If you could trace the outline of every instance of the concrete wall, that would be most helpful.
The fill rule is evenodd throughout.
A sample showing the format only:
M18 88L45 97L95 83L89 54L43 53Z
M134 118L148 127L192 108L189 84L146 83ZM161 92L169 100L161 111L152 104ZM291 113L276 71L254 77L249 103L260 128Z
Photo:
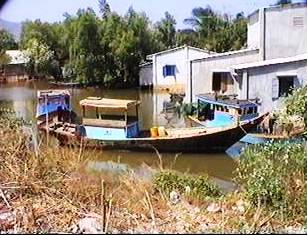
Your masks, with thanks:
M152 63L150 64L142 65L140 69L139 76L139 85L142 86L149 86L153 85L153 67Z
M260 34L261 30L260 17L260 12L259 10L249 16L248 30L247 33L247 44L248 48L260 48Z
M307 61L306 61L288 63L284 64L279 64L266 66L247 69L242 74L243 78L242 80L244 84L242 86L243 89L239 92L239 96L244 99L248 96L249 99L259 98L261 102L259 109L260 112L265 112L270 111L279 107L282 101L282 98L274 98L273 92L274 92L273 85L274 87L274 82L278 81L277 73L289 73L297 72L297 79L294 80L294 85L299 86L307 83ZM245 89L245 84L248 83L248 89Z
M208 93L212 92L212 80L214 71L220 71L229 69L231 66L243 63L254 62L260 60L259 49L253 50L245 50L234 52L225 53L218 55L211 56L205 59L197 60L191 62L192 72L191 76L192 82L192 87L189 86L187 97L188 101L192 100L194 103L195 99L195 95L203 93ZM235 84L234 83L234 93L238 90L236 82Z
M281 7L271 8L266 9L265 20L265 59L269 59L276 58L293 56L307 52L307 5L300 4L302 5L297 5Z

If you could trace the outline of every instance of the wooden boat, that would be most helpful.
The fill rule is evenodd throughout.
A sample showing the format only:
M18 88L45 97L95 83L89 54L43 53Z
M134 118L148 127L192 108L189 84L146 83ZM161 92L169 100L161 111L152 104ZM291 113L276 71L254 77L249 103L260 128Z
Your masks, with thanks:
M70 95L69 91L65 90L39 90L37 93L37 105L36 116L38 127L44 126L44 128L50 124L51 124L57 121L64 121L62 120L66 115L67 117L67 113L71 111L70 99Z
M151 131L139 131L138 111L139 101L133 100L127 100L109 99L97 97L89 97L79 102L83 110L81 125L63 122L54 122L41 128L47 130L57 137L61 144L81 144L87 147L96 147L109 148L152 151L154 149L163 152L219 152L224 151L244 136L248 132L262 121L265 115L255 115L250 118L231 123L230 125L213 127L208 127L201 125L197 127L179 128L164 129L163 127L158 129L152 128Z
M54 82L52 81L50 82L49 83L56 86L67 87L79 87L83 85L78 82Z

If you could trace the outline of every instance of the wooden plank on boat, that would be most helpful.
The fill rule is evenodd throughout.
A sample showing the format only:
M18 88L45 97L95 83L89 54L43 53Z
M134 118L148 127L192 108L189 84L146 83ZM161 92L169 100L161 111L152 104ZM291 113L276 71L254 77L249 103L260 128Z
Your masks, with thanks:
M195 135L207 132L205 128L169 128L171 129L166 129L167 136L176 137L192 135Z
M94 97L89 97L91 98L84 99L80 101L80 105L83 106L94 107L110 109L119 109L126 110L131 106L135 106L139 104L140 104L140 102L136 100L130 100L118 99L114 99L102 98L98 99L98 97L95 99L92 98Z
M113 120L97 119L83 118L83 125L93 126L102 127L106 127L110 128L111 127L118 128L122 128L126 127L126 123L125 121L117 120Z

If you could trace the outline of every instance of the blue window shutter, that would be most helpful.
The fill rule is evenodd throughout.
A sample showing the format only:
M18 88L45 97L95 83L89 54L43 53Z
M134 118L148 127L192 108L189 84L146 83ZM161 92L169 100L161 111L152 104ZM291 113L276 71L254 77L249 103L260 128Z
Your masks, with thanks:
M169 76L175 76L175 72L176 66L174 65L165 65L163 68L163 75L164 77Z
M274 99L279 98L279 81L278 77L274 77L272 81L272 98Z
M175 66L171 66L171 75L173 75L174 77L175 73Z
M166 77L166 72L167 66L164 66L163 69L163 76Z

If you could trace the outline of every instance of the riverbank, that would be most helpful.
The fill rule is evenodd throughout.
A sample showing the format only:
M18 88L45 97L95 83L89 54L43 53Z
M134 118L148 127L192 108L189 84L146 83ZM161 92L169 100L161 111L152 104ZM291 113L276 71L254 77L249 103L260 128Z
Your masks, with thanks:
M84 153L82 149L72 148L47 148L42 142L36 153L30 138L24 134L18 123L14 127L11 119L9 129L6 120L1 120L0 158L0 231L6 233L52 233L56 232L75 233L79 232L135 233L192 233L275 232L292 233L297 231L304 232L304 215L300 209L291 217L287 217L285 213L282 219L277 209L273 209L262 203L254 204L246 195L246 191L242 190L224 194L207 175L195 176L166 171L162 169L152 169L145 166L146 173L127 170L119 172L99 171L88 168L88 155L94 155L95 151ZM297 181L297 188L293 189L298 201L302 199L302 181ZM293 176L300 178L303 171L294 169ZM303 200L291 205L297 207ZM292 208L284 208L290 212Z

